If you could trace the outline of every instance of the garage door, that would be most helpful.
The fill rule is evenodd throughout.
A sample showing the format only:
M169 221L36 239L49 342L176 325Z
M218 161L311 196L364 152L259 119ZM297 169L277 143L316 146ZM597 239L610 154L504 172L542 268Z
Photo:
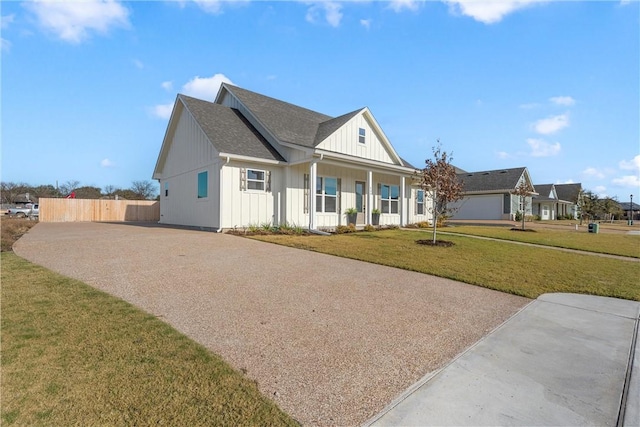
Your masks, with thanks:
M502 195L487 195L485 196L473 196L462 200L458 205L460 207L453 217L455 219L460 219L497 220L502 219Z

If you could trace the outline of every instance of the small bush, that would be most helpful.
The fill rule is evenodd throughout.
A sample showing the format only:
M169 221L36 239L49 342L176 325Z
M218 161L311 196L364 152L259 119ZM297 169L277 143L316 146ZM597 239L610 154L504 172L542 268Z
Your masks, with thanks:
M350 224L346 226L344 225L340 225L336 227L335 232L337 234L352 233L357 231L355 226L354 224Z
M364 226L364 231L369 232L377 231L375 230L377 229L373 226L369 224L368 224Z
M515 221L522 221L523 216L522 212L518 211L515 214Z

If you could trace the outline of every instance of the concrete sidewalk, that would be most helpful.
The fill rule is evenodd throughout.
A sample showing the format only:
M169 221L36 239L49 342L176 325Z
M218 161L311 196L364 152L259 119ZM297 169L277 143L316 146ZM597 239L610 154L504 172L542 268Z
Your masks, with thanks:
M371 426L456 425L462 426L495 425L577 426L640 426L640 345L636 346L640 303L612 298L570 294L547 294L540 297L438 372L421 380L365 425Z

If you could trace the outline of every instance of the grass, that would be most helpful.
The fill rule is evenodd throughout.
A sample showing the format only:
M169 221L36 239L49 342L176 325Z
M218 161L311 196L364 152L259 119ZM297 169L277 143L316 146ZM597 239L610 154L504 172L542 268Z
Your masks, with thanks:
M2 335L1 422L2 426L73 425L296 425L298 424L260 393L255 383L234 370L221 359L154 317L123 301L96 290L80 282L59 275L21 259L9 251L1 254L2 268L1 331Z
M476 226L455 226L445 228L440 232L449 233L466 234L508 240L540 244L548 246L582 250L592 252L609 254L640 258L640 236L634 235L603 233L589 233L582 231L540 228L536 228L534 232L526 233L513 231L506 227Z
M640 287L637 282L640 277L640 262L627 261L512 244L499 241L491 241L456 235L446 235L446 239L455 243L452 247L433 247L416 244L416 240L423 238L429 233L401 230L374 231L328 236L256 236L252 238L284 245L430 274L531 298L535 298L544 293L555 292L566 292L599 295L640 301Z

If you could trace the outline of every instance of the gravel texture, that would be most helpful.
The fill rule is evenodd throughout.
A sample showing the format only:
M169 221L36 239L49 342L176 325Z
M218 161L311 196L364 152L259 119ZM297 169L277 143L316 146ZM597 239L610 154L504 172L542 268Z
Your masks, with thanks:
M157 316L222 357L236 368L257 381L261 391L304 425L333 426L359 425L368 420L419 379L442 366L529 303L528 299L423 274L265 243L229 235L152 225L101 223L40 223L14 245L15 254L65 275L76 278L127 301Z

